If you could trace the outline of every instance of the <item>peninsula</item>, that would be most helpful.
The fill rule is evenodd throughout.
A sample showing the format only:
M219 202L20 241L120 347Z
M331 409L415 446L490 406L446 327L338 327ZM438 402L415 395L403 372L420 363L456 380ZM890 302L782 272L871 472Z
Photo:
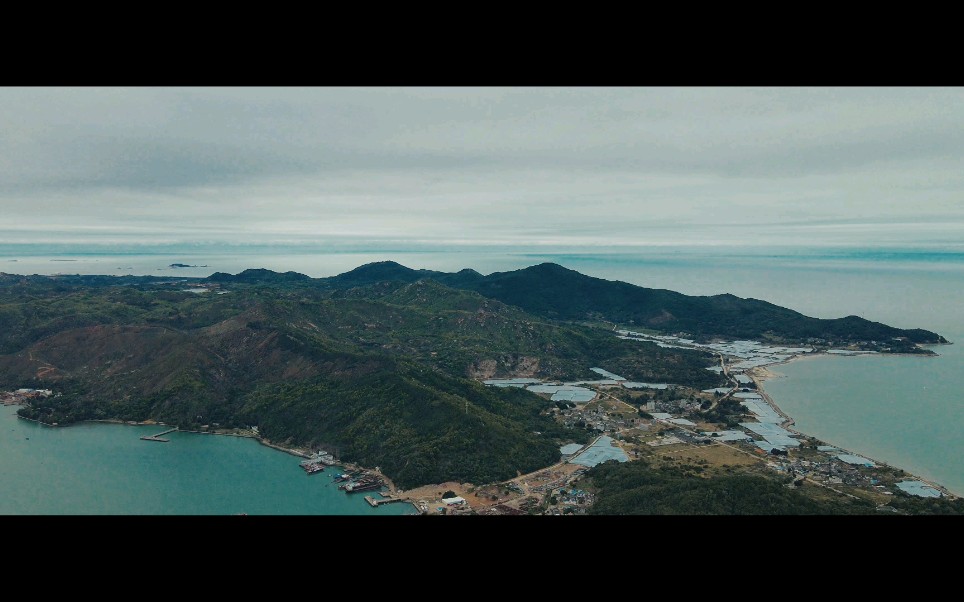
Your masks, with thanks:
M624 503L611 504L615 474L625 470L668 475L649 451L671 450L678 443L719 450L720 462L681 453L666 484L690 478L685 487L739 479L742 492L768 491L789 478L784 508L815 512L868 511L868 507L847 497L828 499L829 481L803 494L798 472L820 465L818 445L776 431L790 422L767 414L754 369L795 354L825 352L934 354L920 345L949 342L939 334L921 329L900 329L852 316L831 320L812 318L763 301L727 295L698 297L590 277L551 263L486 276L469 269L453 273L411 269L393 262L379 262L326 279L260 269L200 278L137 276L25 276L0 274L0 390L46 391L23 400L20 416L60 426L83 420L157 421L186 430L245 432L287 449L328 450L343 462L379 468L386 480L417 503L421 487L445 483L466 484L507 513L547 506L566 483L564 498L589 500L594 494L567 485L582 479L601 496L599 508L631 513ZM764 455L771 464L785 457L802 462L780 478L754 470ZM513 484L525 493L516 504L499 502ZM197 295L183 290L186 285L233 295ZM519 475L545 475L542 485L518 481ZM738 448L746 440L761 442L756 452ZM568 462L588 453L602 462ZM872 512L882 499L861 496Z

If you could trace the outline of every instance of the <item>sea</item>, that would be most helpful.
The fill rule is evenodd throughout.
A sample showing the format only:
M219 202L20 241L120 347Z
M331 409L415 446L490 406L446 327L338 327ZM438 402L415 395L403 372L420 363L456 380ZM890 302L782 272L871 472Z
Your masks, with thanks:
M294 271L317 277L333 276L370 262L392 260L409 267L448 271L470 268L486 274L550 261L592 276L696 295L730 294L769 301L813 317L832 318L855 315L901 328L922 328L939 333L954 344L931 347L939 356L819 356L796 360L770 369L777 374L763 385L780 408L796 420L795 429L865 457L891 464L964 496L964 310L964 247L762 247L745 245L561 248L393 248L347 251L296 248L166 249L151 252L119 251L82 252L0 247L0 272L20 274L132 274L170 277L207 276L216 271L235 273L248 268ZM359 496L348 496L331 485L328 472L306 478L294 456L234 437L173 433L169 444L138 440L151 427L91 423L54 429L16 419L12 408L0 408L0 514L405 514L415 510L403 503L372 509Z
M147 442L139 437L160 433L168 427L87 422L65 427L50 427L16 417L16 406L0 406L0 515L364 515L381 516L417 513L410 503L398 503L372 508L364 499L364 494L347 494L338 488L332 477L344 470L336 465L309 476L299 466L301 458L264 446L251 438L180 432L163 435L169 442Z

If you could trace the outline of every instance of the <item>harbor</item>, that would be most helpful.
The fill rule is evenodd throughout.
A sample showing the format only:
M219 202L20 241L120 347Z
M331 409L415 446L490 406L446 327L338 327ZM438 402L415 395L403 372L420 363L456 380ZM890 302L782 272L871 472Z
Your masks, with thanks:
M385 482L383 478L365 471L362 475L353 478L337 486L347 494L378 490L385 486Z
M349 464L343 471L331 474L331 480L328 485L337 484L337 489L345 493L347 497L353 497L348 494L368 492L362 499L372 508L393 504L404 503L411 504L415 510L420 512L418 505L412 500L407 497L397 495L393 484L381 474L378 468L372 469L365 469ZM309 455L298 464L309 475L323 472L326 466L331 467L339 464L330 452L318 451Z
M336 462L335 458L330 454L324 451L320 451L300 462L300 466L304 469L307 475L313 475L324 471L326 466L333 466Z
M168 426L97 422L86 422L55 429L16 416L17 406L0 406L0 423L6 436L0 438L0 470L4 475L4 495L0 497L0 515L137 515L226 516L244 513L250 516L273 516L282 515L381 516L414 514L416 510L403 503L374 508L365 502L362 496L379 494L346 495L332 484L331 476L345 471L340 465L308 478L297 467L300 459L260 444L255 438L223 436L203 436L181 430L168 435L170 443L163 445L146 444L140 437L156 434ZM69 465L71 469L66 476L62 467Z
M392 496L390 494L380 493L383 497L383 499L376 499L368 494L364 498L369 505L375 508L379 507L380 505L384 505L407 501L401 498Z

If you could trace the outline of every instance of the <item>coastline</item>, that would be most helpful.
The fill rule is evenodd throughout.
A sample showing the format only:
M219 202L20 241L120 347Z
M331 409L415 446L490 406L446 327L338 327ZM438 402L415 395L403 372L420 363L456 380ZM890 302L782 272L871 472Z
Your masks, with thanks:
M286 447L251 433L243 433L223 431L202 431L178 429L178 432L194 434L228 436L251 439L268 448L301 458L309 458L312 454L307 450L295 447ZM64 428L83 423L113 424L127 426L154 426L162 428L171 428L170 424L153 420L137 421L128 421L117 419L94 419L84 420L64 425L47 423L36 419L24 417L14 412L16 418L29 421L51 428ZM348 471L364 471L375 474L382 478L388 488L387 495L396 496L398 491L394 483L379 470L375 468L365 468L351 462L346 462L339 460L336 466ZM403 496L399 498L405 503L411 505L416 514L422 514L415 500L409 496ZM10 403L2 405L8 406L23 405Z
M774 366L787 364L793 361L824 356L833 356L824 352L795 355L784 361L750 369L746 373L753 381L756 386L756 390L770 407L786 420L780 425L785 429L802 437L806 437L825 445L832 445L842 452L859 456L867 459L878 465L903 471L907 478L917 480L941 492L944 497L951 499L961 497L935 481L921 477L900 466L880 460L863 453L859 453L830 442L828 442L794 428L795 424L793 417L783 411L775 401L765 390L763 383L770 379L786 377L768 369Z
M956 499L964 496L951 491L946 486L913 473L895 463L882 461L866 454L849 450L830 441L826 441L795 428L795 418L783 410L766 390L766 381L786 377L775 371L776 366L823 356L836 357L837 355L819 351L792 355L781 361L749 369L744 373L751 378L764 402L783 419L782 427L798 436L814 440L819 444L832 445L839 449L839 453L851 453L868 459L880 466L902 471L905 478L920 481L937 490L947 499ZM219 430L213 429L209 431L181 430L186 433L223 435L255 439L260 444L296 457L309 458L311 451L298 447L287 447L264 438L251 432L237 432L233 430ZM388 488L388 494L399 497L403 502L411 505L417 514L421 513L420 508L413 497L397 490L394 484L377 469L364 468L352 463L339 461L338 465L348 470L363 470L374 473L383 478ZM116 419L93 419L81 421L143 426L154 426L169 429L171 425L153 420L137 421L127 421ZM26 418L17 414L17 417L51 427L66 426L70 425L49 424L36 419ZM940 345L949 345L954 343L943 343Z
M229 436L252 439L264 446L287 454L302 458L308 458L312 455L310 451L297 447L285 447L253 433L246 433L230 432L222 430L201 431L178 429L178 432L205 435ZM397 490L393 482L377 468L366 468L351 462L339 460L337 466L350 471L362 470L368 472L377 474L389 488L389 493L394 495ZM154 426L169 427L170 425L153 420L139 421L126 421L115 419L97 419L80 422L96 422L118 424L134 426ZM418 509L413 500L409 501ZM46 425L50 427L59 425Z
M354 463L340 460L336 465L347 471L363 471L375 474L382 479L386 487L388 487L388 494L394 497L398 495L398 490L393 482L377 468L368 468L362 467ZM260 444L278 451L303 458L307 458L311 457L311 453L300 448L289 448L272 442L260 436L248 435L236 435L255 439ZM402 496L400 499L405 503L410 504L416 512L414 514L421 514L421 510L417 504L415 499L410 496ZM214 434L226 434L230 435L232 433L211 433Z
M37 423L41 425L53 428L57 428L61 425L57 424L46 423L40 420L26 417L22 416L19 413L15 413L15 416L19 419L25 420ZM4 404L7 405L15 405L13 404Z

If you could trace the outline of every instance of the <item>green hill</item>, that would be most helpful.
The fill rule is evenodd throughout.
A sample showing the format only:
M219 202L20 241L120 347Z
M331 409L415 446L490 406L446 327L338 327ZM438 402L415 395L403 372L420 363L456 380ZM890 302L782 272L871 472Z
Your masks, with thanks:
M467 288L541 316L567 320L603 319L613 322L666 332L683 332L699 338L724 337L799 342L814 338L829 341L888 341L903 336L912 343L939 343L947 341L938 334L921 329L903 330L854 316L837 319L816 319L761 300L740 298L730 294L710 296L690 296L668 290L647 288L588 276L552 263L546 263L515 271L495 273L482 278L466 279L455 277L439 280L461 288Z
M667 331L791 340L803 337L868 338L905 337L908 341L933 342L943 338L923 330L905 331L853 317L820 321L768 303L730 296L693 297L593 278L550 264L485 276L471 270L449 273L413 269L383 261L326 280L259 269L201 279L113 276L23 276L0 274L0 388L52 388L61 394L20 409L25 416L61 424L90 419L159 420L185 428L258 426L263 435L275 442L335 449L343 459L380 467L403 487L455 479L482 483L552 464L562 441L585 440L586 431L563 428L547 414L553 403L522 389L488 389L477 382L484 378L520 376L565 380L597 378L588 368L600 366L633 380L676 383L702 389L720 385L722 377L704 369L716 361L710 353L617 339L609 329L588 325L606 320ZM210 291L199 295L182 289L203 284Z
M597 498L589 513L597 515L780 515L875 514L875 505L864 500L832 501L819 501L788 487L776 477L745 474L719 475L708 478L688 475L684 469L674 466L652 467L644 460L621 464L613 462L599 465L588 473L587 480L596 491Z
M334 277L299 281L318 290L347 290L379 283L410 283L426 279L432 279L451 288L470 290L547 319L568 321L603 320L631 327L644 328L669 333L680 333L703 340L715 338L745 338L787 343L829 343L842 344L878 342L881 348L894 352L923 352L914 345L948 342L941 335L922 329L900 329L852 315L835 319L819 319L761 300L726 294L707 296L691 296L663 289L655 289L588 276L553 263L545 263L518 270L494 273L484 276L471 269L450 273L427 270L415 270L391 261L384 261L365 265ZM274 282L278 278L259 273L253 281L248 270L236 277L240 281Z
M668 376L699 386L717 384L718 376L702 369L713 360L705 353L624 342L601 330L554 323L470 291L452 289L429 280L391 287L356 287L350 296L274 284L231 283L231 294L181 292L182 283L151 281L125 286L66 284L55 279L33 279L0 289L0 388L48 387L62 393L21 410L25 416L60 425L87 419L157 420L187 428L259 426L260 432L274 442L332 448L347 460L380 467L403 487L455 479L485 483L554 463L560 441L584 440L587 432L568 430L543 413L554 404L523 390L486 388L473 379L524 373L551 378L593 378L590 367L603 364L638 379Z

